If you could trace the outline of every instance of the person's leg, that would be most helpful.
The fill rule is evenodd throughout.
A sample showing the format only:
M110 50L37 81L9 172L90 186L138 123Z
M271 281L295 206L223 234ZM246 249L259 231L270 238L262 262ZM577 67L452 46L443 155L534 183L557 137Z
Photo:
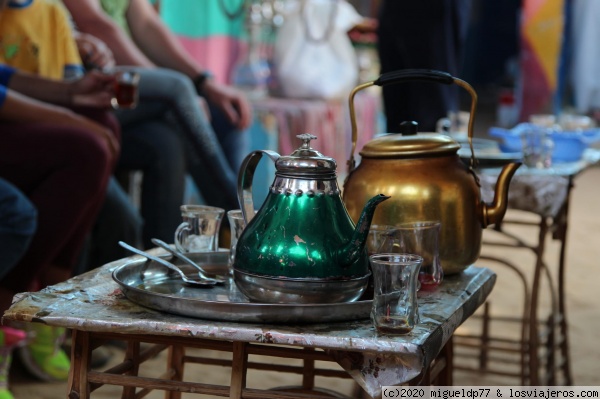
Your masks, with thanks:
M141 75L139 90L140 101L137 109L130 111L119 111L117 114L124 129L131 123L138 122L142 117L155 119L160 116L159 111L169 112L175 119L190 148L195 155L202 171L192 174L199 188L211 187L214 192L219 193L220 204L228 209L237 208L237 171L231 167L215 133L198 101L198 97L189 78L179 72L158 68L151 69L138 69ZM205 182L210 179L210 183Z
M465 35L464 25L468 22L469 0L424 0L410 2L406 1L384 0L380 9L378 33L378 50L381 66L381 72L385 73L401 69L432 69L448 72L455 77L460 73L460 58ZM458 86L426 82L410 82L384 86L382 91L388 132L399 132L399 124L404 121L415 121L419 123L419 132L435 131L437 120L446 116L448 111L458 110L459 90ZM403 15L411 15L400 24L397 19Z
M0 178L0 279L15 265L25 252L36 229L36 209L26 197L15 187L4 179ZM6 326L0 326L0 399L13 399L12 395L8 389L8 377L13 349L25 340L26 332ZM9 305L12 298L12 293L5 290L0 290L0 302L3 310Z
M15 268L5 276L0 285L18 292L26 291L29 287L31 280L50 265L62 265L66 269L74 266L82 244L87 232L91 226L102 203L110 174L110 153L100 138L81 130L62 127L58 128L35 125L27 125L4 130L3 144L0 148L0 174L24 192L38 210L38 227L27 252Z
M121 240L139 248L142 244L142 235L143 221L141 216L130 200L127 194L113 176L107 187L105 200L90 234L85 263L79 266L79 269L73 274L79 274L101 266L112 261L129 256L130 253L117 244Z
M211 113L211 124L216 134L217 139L231 169L237 174L244 159L250 151L250 141L248 132L242 131L236 128L229 122L224 113L215 107L209 104L209 108ZM219 176L213 176L206 168L198 154L190 148L187 152L188 166L188 170L191 176L207 204L223 208L227 210L240 208L237 199L233 203L228 199L223 197L223 193L216 189L215 179Z
M28 247L36 228L37 212L32 203L15 187L4 179L0 178L0 279L9 272L25 252Z
M13 269L0 282L0 291L16 293L28 290L36 279L41 286L56 283L69 276L75 264L85 237L102 203L107 183L111 173L113 158L101 138L81 129L31 124L33 125L11 125L9 129L3 129L3 144L0 148L0 174L26 194L38 210L38 227L27 252ZM38 332L22 353L27 355L29 370L40 378L62 380L67 378L70 365L68 357L59 348L59 336L65 332L47 327Z
M184 144L180 135L173 132L173 127L163 120L156 119L134 125L130 123L123 131L122 154L117 168L121 170L139 170L143 172L141 196L141 213L144 221L143 238L143 244L145 248L155 247L149 239L158 238L166 242L172 242L174 232L181 221L181 217L179 207L183 202L186 168Z
M219 109L214 106L209 104L209 108L211 113L211 124L216 134L218 140L230 166L237 174L244 159L250 151L250 138L247 131L241 131L231 124L224 113Z

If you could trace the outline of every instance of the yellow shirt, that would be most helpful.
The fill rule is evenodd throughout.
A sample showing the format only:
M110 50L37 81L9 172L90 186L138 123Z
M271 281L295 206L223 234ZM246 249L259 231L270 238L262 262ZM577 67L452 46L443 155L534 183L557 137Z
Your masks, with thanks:
M0 12L0 62L14 67L21 70L37 74L52 79L60 79L78 76L83 73L83 66L72 33L72 29L67 12L63 5L56 0L29 0L19 3L12 1Z

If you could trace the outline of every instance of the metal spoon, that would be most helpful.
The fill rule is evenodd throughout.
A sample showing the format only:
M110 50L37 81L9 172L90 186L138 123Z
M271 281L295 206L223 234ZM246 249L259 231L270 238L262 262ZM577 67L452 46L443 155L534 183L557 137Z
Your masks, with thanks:
M210 287L215 285L219 282L214 279L199 276L197 277L187 277L183 271L173 264L159 257L150 254L144 251L138 249L124 242L119 241L119 245L128 250L139 255L141 255L162 265L178 273L183 281L188 284L193 286Z
M207 272L198 264L186 256L182 253L174 249L168 244L161 240L156 238L152 238L151 242L160 247L166 250L173 255L179 258L190 265L194 267L198 270L198 274L202 277L210 279ZM228 280L219 277L212 278L220 283L224 283Z

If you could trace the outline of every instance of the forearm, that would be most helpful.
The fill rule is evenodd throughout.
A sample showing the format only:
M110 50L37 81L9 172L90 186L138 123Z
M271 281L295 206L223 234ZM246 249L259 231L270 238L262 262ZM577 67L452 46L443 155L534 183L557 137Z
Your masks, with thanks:
M89 28L87 28L83 31L100 39L110 48L114 56L117 65L130 65L144 67L151 67L155 66L153 62L141 52L126 34L117 26L112 27L112 22L104 25L98 24L88 24Z
M69 105L71 100L71 94L69 90L70 85L68 82L45 79L40 76L19 71L12 75L9 84L9 88L24 95L46 102L63 105Z
M106 15L102 9L99 1L95 0L63 0L63 3L70 12L77 27L80 31L94 36L101 40L109 47L113 54L117 63L121 65L132 65L146 67L151 67L155 65L139 50L135 44L119 26Z
M56 105L50 104L28 97L13 90L9 90L5 100L0 110L0 119L4 121L15 122L42 123L51 123L69 126L79 123L82 117L76 114L70 110Z
M147 0L131 0L129 8L127 12L127 18L131 35L134 41L141 50L152 62L158 66L176 70L192 78L194 78L202 72L202 67L192 58L169 28L163 22Z
M155 65L166 68L176 70L192 78L197 76L204 70L189 54L174 35L169 31L167 27L161 24L155 24L156 26L145 29L141 29L141 34L137 35L135 31L132 32L133 37L137 44Z

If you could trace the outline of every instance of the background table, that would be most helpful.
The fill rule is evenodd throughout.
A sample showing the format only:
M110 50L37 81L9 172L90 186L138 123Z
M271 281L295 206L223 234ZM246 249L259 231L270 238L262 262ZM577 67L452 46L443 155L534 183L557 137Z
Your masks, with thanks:
M135 387L167 390L175 399L179 392L202 392L233 398L250 397L302 397L279 393L275 396L270 393L246 388L246 374L249 353L275 351L282 357L336 361L371 396L380 396L381 386L421 382L427 374L433 361L445 346L447 357L441 364L446 367L444 384L451 384L451 349L448 345L454 332L485 300L493 288L496 275L488 269L472 267L461 273L447 277L436 292L419 294L420 322L409 335L392 337L377 335L369 320L323 324L289 325L238 323L196 319L159 312L139 306L126 299L111 277L112 270L126 262L143 261L138 257L130 257L110 264L39 292L18 294L15 304L4 314L5 321L32 321L73 329L72 366L68 398L88 398L93 390L104 384L124 386L123 398L134 398ZM186 346L232 351L230 387L182 381ZM90 352L110 338L128 340L129 345L124 362L103 373L90 370ZM171 351L163 378L143 378L138 375L141 363L165 348ZM310 366L300 371L312 378L319 371ZM143 353L140 349L140 341L157 344Z
M523 298L523 310L520 315L496 317L492 315L489 302L482 307L482 312L476 316L483 320L478 334L457 332L455 342L457 347L474 348L478 350L478 363L474 365L457 360L456 369L475 371L517 378L520 385L573 385L569 347L569 328L566 304L565 280L568 276L566 263L567 233L569 226L569 200L577 176L600 161L600 151L588 148L579 162L554 164L552 168L540 169L521 167L511 181L509 192L509 211L503 222L486 230L482 250L481 263L493 267L497 265L510 268L515 278L513 287L515 296L521 294ZM534 264L523 262L516 264L501 256L490 256L487 250L494 247L501 247L533 254ZM487 201L491 200L498 171L494 169L480 170L482 195ZM518 339L508 338L493 327L498 323L515 323L520 332ZM518 369L512 372L500 366L508 360L494 355L516 353ZM557 240L559 244L556 258L547 253L548 239ZM545 315L541 314L541 300L547 298L550 311ZM462 351L457 351L457 359L462 357Z

